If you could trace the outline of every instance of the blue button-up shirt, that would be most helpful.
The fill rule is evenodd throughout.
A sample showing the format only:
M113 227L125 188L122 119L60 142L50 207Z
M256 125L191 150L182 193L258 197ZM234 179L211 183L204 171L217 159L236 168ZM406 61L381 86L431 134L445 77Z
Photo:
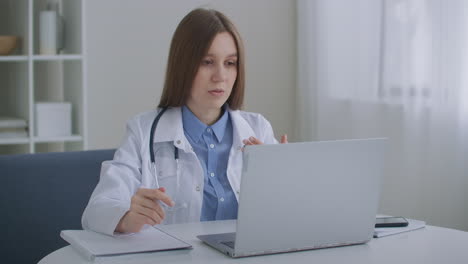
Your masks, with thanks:
M223 108L224 112L221 117L215 124L208 126L200 121L185 105L182 109L182 115L184 132L199 160L204 170L204 190L202 209L200 220L203 221L233 219L237 219L238 204L234 193L227 178L227 165L232 144L233 132L231 120L226 107Z

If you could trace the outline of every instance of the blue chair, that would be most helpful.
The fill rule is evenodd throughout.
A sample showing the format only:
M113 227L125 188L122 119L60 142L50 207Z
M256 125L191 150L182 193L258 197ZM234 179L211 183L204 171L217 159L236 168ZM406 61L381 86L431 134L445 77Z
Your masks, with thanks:
M36 263L48 254L68 244L58 235L62 229L81 229L81 216L98 181L102 162L113 159L115 149L111 150L104 150L69 152L14 155L0 156L0 178L1 182L0 201L0 217L1 239L0 248L2 263Z

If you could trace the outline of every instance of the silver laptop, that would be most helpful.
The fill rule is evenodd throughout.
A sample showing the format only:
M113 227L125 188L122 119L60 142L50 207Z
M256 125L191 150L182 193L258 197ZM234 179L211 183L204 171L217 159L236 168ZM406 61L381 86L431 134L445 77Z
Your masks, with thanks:
M364 139L362 140L349 140L314 142L295 143L272 145L246 146L243 155L243 168L236 233L204 235L197 236L200 240L232 257L240 257L333 247L366 243L372 238L378 207L384 163L384 155L387 139Z

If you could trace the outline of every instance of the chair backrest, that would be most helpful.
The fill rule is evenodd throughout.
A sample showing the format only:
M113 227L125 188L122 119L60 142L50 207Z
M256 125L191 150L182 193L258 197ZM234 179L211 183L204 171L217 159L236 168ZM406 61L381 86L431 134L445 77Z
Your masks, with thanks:
M1 240L2 263L36 263L46 255L68 244L60 238L59 232L64 229L81 229L81 216L98 181L102 162L106 160L112 160L115 149L110 150L101 150L54 153L26 154L20 155L0 156L0 178L1 182L0 201L0 216Z

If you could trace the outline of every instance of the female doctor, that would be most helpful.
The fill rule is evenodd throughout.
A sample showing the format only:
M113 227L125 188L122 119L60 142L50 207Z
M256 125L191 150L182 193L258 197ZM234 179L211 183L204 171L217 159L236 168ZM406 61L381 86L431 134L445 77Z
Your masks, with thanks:
M270 124L262 115L238 110L243 106L245 78L244 67L245 60L243 44L237 29L225 15L215 10L195 9L185 16L174 33L169 53L165 83L158 110L142 113L130 120L127 125L127 132L122 144L117 150L112 161L107 161L102 164L100 180L93 193L82 217L83 228L109 234L116 232L139 232L144 225L169 224L211 220L236 219L242 166L242 150L244 145L277 143ZM287 140L285 134L281 140L284 144Z

